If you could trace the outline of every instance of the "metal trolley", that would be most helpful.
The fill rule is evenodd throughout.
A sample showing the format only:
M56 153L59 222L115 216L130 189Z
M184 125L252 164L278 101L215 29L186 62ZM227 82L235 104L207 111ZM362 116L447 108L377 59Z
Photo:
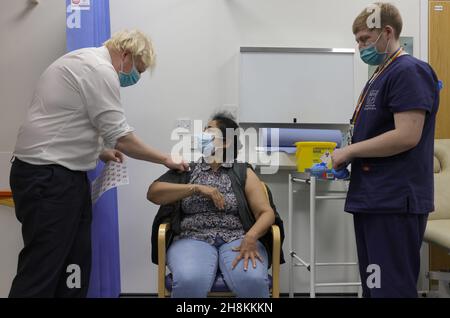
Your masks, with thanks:
M289 186L288 190L289 194L288 228L289 260L289 297L294 297L294 267L306 267L310 274L310 297L315 299L316 293L316 288L321 287L350 286L359 286L358 293L360 298L362 291L360 282L321 283L316 283L316 266L358 266L357 262L316 263L315 230L316 200L345 200L347 191L328 191L325 193L317 193L317 186L318 178L307 173L297 173L293 174L289 174ZM295 183L300 183L309 187L310 205L310 258L308 263L299 257L296 253L293 247L293 194L297 191L293 189ZM324 182L349 182L340 180L338 181L328 180Z

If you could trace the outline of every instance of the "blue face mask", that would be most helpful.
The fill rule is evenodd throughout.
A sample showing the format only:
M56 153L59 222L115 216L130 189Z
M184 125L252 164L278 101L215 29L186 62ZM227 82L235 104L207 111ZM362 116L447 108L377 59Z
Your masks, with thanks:
M368 47L360 50L360 54L361 58L365 63L369 65L376 66L382 64L386 59L388 53L387 52L381 53L378 52L376 48L376 44L379 40L381 36L381 32L378 38L375 43L370 44ZM389 44L389 42L388 41L387 48Z
M213 141L214 139L214 135L206 133L202 133L202 134L196 136L198 149L204 156L209 157L213 155L215 149Z
M206 133L205 132L201 134L196 136L198 149L205 157L210 157L214 155L215 151L215 146L213 140L214 142L215 136L213 135L214 134Z
M119 78L121 87L126 87L131 86L137 83L139 80L141 76L139 72L137 70L133 60L133 67L130 73L127 73L123 72L123 61L122 64L121 69L122 69L119 73Z

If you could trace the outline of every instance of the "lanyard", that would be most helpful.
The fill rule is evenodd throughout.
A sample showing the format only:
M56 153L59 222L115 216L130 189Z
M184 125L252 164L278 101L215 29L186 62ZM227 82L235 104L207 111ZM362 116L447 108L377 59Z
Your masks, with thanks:
M356 123L358 119L363 105L369 92L372 85L391 64L403 53L403 48L399 48L389 59L382 67L378 67L376 71L369 80L369 81L365 88L362 92L358 100L358 102L354 113L351 120L352 129Z

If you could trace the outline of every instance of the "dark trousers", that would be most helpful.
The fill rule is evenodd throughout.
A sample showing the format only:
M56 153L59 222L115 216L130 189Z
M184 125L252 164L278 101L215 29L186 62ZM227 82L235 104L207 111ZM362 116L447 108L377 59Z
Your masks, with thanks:
M360 272L363 291L363 297L370 298L417 298L417 282L420 269L420 252L428 216L427 214L388 214L354 213L354 223ZM374 270L373 265L379 266L380 272L380 287L373 287ZM367 280L372 282L368 287Z
M91 228L92 212L89 183L85 172L72 171L58 165L47 165L43 166L33 165L15 159L11 168L10 179L17 219L21 222L24 247L19 255L17 274L13 281L9 297L86 297L89 283L91 262Z

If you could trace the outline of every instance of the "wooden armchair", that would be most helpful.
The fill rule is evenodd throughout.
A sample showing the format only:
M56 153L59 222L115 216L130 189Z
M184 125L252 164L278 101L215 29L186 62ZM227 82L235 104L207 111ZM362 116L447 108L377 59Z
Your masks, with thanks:
M166 235L170 228L170 224L164 223L159 226L158 237L158 298L164 298L170 296L172 280L170 276L166 274ZM271 229L273 240L272 261L272 265L271 269L272 275L269 275L269 280L271 283L270 290L272 298L279 298L280 292L279 286L280 266L281 240L279 227L276 225L272 225ZM233 294L222 280L217 277L209 295L207 296L214 297L233 297ZM266 186L263 184L267 196L268 196Z

